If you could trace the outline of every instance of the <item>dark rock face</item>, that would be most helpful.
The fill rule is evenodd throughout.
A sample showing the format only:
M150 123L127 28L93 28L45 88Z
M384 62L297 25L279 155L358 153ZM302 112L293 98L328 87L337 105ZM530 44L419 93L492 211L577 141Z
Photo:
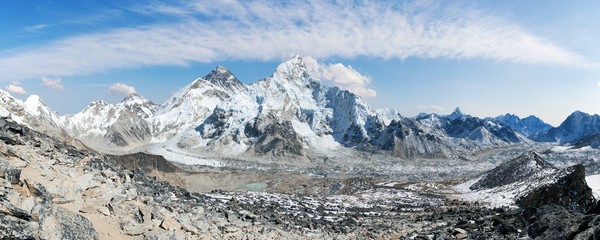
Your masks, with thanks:
M133 170L138 170L140 169L146 172L158 171L163 172L169 172L169 173L182 171L180 168L169 162L162 156L158 155L154 155L140 152L135 154L121 155L119 156L115 155L107 156L107 159L115 162L117 166L120 166L126 169Z
M473 190L486 189L505 185L519 181L521 181L544 169L554 168L552 165L545 161L535 152L528 152L493 169L485 174L483 178L471 186L470 189Z
M591 189L587 185L585 181L585 168L581 165L576 165L562 170L559 174L562 175L555 183L541 187L532 191L527 195L521 198L516 201L519 206L527 208L533 207L534 208L541 207L547 205L555 205L562 206L571 211L585 212L593 208L595 204Z
M24 128L18 124L11 120L4 118L3 117L1 122L0 120L0 140L10 145L23 145L24 143L20 136L26 135L29 130L28 128Z
M536 209L531 209L531 211L536 212L528 218L536 220L528 227L527 232L529 236L535 239L547 239L551 240L572 239L577 233L583 221L582 214L574 214L561 207L553 205L546 205ZM526 211L524 215L528 215Z
M301 142L289 121L279 122L280 123L269 124L256 142L253 147L255 152L259 154L265 154L270 153L274 156L300 156L304 155L302 142Z

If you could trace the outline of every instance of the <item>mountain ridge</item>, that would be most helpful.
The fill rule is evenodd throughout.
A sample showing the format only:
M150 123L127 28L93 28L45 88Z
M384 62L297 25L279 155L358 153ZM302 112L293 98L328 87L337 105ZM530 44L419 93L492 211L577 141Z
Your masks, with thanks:
M5 93L4 100L14 114L17 119L24 120L18 115L47 116L47 125L54 126L56 133L61 130L99 151L120 151L125 152L156 147L168 149L175 148L202 154L210 152L227 156L255 155L284 156L306 158L317 156L326 156L333 151L382 151L400 158L467 158L470 153L487 149L531 142L532 136L540 136L540 130L530 130L538 125L545 129L548 125L533 115L523 119L508 114L494 118L479 118L466 114L458 107L450 115L422 114L414 118L404 117L395 110L379 110L371 108L363 99L349 91L323 85L319 79L310 76L301 57L295 56L277 67L272 75L248 85L243 83L225 67L218 66L206 75L191 82L164 102L158 105L136 93L128 96L116 104L109 104L101 100L93 102L77 114L59 116L46 108L35 107L41 106L39 97L34 97L25 104ZM32 121L30 116L25 122Z

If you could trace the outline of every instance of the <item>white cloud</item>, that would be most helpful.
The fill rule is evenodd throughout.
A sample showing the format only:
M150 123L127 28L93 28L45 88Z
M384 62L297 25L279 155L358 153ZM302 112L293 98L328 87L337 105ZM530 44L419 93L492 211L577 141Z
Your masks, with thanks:
M417 105L417 110L421 112L430 113L439 113L444 112L445 109L443 107L435 105L419 105L418 107Z
M597 85L600 87L600 81L598 81Z
M108 93L112 95L121 95L126 96L131 94L136 93L136 91L134 87L121 83L115 83L108 88Z
M62 79L60 78L56 78L42 77L42 85L46 87L54 89L62 90L64 89L64 85L62 85Z
M364 97L376 97L376 90L367 87L371 83L371 78L358 72L350 66L346 66L340 63L324 64L319 63L318 61L311 57L303 57L304 62L310 75L319 79L332 81L336 85L343 89L345 89L358 95Z
M34 25L26 27L22 30L25 32L32 33L37 32L52 26L53 25L47 24L36 24L38 25Z
M280 60L298 53L319 59L335 57L349 58L362 57L386 59L427 58L467 59L476 58L498 61L533 64L548 64L580 67L589 66L582 57L537 36L510 22L472 8L426 1L385 3L377 1L360 2L330 1L300 1L268 3L263 1L183 1L182 5L167 3L158 3L155 12L152 7L143 8L146 14L171 15L174 22L162 24L129 27L67 37L43 44L3 52L0 58L0 80L12 80L29 79L50 75L61 76L84 75L117 68L126 68L157 65L184 65L196 62L209 62L227 60Z
M10 84L5 88L8 92L16 94L27 94L27 92L18 82L14 82Z

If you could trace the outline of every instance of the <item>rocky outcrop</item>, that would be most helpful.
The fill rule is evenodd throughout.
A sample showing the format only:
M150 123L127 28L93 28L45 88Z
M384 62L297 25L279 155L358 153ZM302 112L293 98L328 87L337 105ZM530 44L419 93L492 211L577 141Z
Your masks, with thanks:
M467 183L470 192L462 193L470 199L505 205L515 205L525 208L538 208L547 205L555 205L563 207L570 211L586 212L595 206L595 202L592 193L585 180L585 168L581 165L576 165L562 169L557 169L545 161L536 152L529 152L505 163L485 173L478 178Z
M516 203L520 206L526 208L538 208L547 205L556 205L561 206L571 211L587 212L589 210L595 205L595 201L592 195L592 191L587 185L585 181L585 168L581 165L575 165L562 170L561 169L560 177L553 183L542 186L533 190L527 195L517 199Z
M254 152L260 155L269 154L276 156L300 156L304 155L303 144L296 134L289 120L284 122L281 122L270 124L263 130L253 147Z
M535 152L528 152L493 169L483 175L482 178L470 187L471 190L487 189L505 185L519 181L523 181L537 173L545 169L555 169L552 165L545 161Z

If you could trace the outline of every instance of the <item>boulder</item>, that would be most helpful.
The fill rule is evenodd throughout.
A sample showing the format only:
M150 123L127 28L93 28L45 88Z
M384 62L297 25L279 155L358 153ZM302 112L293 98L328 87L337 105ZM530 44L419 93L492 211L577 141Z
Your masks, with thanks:
M81 215L69 211L61 207L53 206L42 210L39 223L40 228L39 230L40 238L45 239L71 239L75 240L92 239L96 240L100 237L89 220Z

